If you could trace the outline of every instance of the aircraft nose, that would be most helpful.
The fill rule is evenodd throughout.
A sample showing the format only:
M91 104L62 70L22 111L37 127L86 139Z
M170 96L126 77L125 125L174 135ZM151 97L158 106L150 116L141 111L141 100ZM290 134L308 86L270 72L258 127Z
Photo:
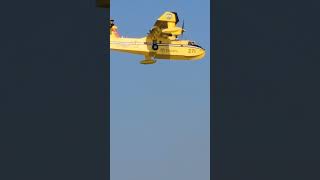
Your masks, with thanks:
M201 58L205 57L206 52L204 51L206 50L202 50L201 57Z
M194 59L198 60L202 59L205 55L205 51L206 50L203 49L199 50L199 52L196 58Z
M205 49L201 49L200 52L200 54L204 56L205 54Z

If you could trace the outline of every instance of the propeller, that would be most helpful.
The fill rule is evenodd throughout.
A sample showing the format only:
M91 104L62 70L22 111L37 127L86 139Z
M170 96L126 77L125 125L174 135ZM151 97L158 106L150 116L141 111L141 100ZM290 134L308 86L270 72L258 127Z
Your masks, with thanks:
M183 40L183 35L185 31L184 27L185 25L184 21L183 19L182 26L182 34L181 35Z
M182 28L184 32L184 21L183 19Z

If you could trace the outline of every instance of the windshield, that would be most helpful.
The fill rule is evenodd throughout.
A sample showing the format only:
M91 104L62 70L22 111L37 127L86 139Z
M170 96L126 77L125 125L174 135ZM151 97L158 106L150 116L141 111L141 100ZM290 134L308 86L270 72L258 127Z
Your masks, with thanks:
M188 44L189 45L201 48L204 49L199 45L197 44L193 41L189 41Z

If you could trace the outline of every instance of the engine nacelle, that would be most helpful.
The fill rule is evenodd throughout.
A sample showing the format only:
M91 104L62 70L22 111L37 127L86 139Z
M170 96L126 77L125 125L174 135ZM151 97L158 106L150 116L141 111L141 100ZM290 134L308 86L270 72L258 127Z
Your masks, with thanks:
M181 35L184 31L185 30L179 27L173 27L171 28L167 28L162 30L162 33L169 34L171 34L173 36L177 36Z

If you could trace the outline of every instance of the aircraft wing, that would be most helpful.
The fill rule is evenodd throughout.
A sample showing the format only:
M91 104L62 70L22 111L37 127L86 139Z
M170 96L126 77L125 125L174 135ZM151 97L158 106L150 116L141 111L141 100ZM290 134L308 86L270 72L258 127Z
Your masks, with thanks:
M179 20L178 16L176 12L166 12L160 16L152 28L149 33L149 37L152 37L153 39L162 38L176 39L178 36L182 34L184 30L181 28L176 26L179 21Z

